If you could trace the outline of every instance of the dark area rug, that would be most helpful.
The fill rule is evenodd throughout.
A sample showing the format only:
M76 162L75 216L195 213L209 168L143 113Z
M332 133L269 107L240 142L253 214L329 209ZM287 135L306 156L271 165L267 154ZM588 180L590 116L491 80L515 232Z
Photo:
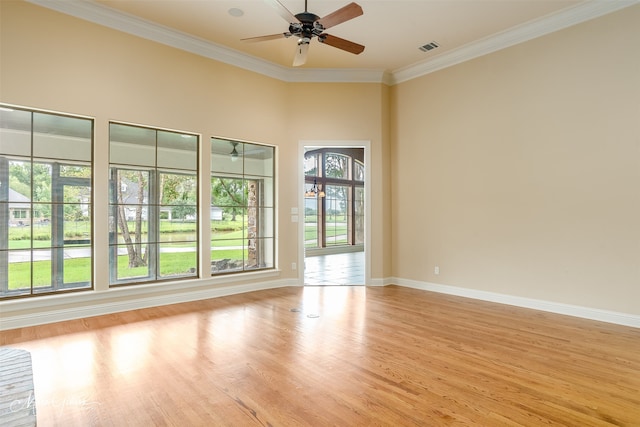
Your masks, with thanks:
M0 426L9 427L36 426L36 408L33 379L31 356L28 351L6 347L0 347Z

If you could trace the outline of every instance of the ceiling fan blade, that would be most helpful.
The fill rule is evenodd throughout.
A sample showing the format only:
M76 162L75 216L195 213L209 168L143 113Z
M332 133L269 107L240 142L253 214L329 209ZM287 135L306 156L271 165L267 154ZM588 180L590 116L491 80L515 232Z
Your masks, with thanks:
M307 42L302 42L304 43L299 43L296 49L296 52L293 63L293 66L299 66L305 64L309 47L309 43Z
M283 38L287 38L291 36L291 33L287 32L288 33L281 33L269 35L254 37L247 38L241 39L241 41L248 42L258 42L272 40Z
M268 4L274 8L279 15L289 23L293 23L300 22L288 9L277 0L264 0L264 2Z
M363 52L365 48L365 46L328 34L323 34L318 36L318 40L323 43L337 48L354 54L359 54Z
M327 29L344 22L359 16L363 14L362 7L353 2L341 8L318 20L317 22L321 24L324 29Z

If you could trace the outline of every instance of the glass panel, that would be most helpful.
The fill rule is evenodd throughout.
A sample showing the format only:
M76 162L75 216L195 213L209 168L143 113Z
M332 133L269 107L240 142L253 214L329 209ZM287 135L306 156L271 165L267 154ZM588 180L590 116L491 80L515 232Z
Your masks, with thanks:
M150 278L150 269L147 261L142 259L140 255L144 255L146 251L146 245L142 245L142 254L135 252L135 247L131 246L127 249L127 245L117 245L117 263L116 280L131 280L136 279L141 280Z
M9 212L9 204L5 202L0 202L0 234L6 234L8 238L3 238L0 235L0 251L9 249L9 234L11 230L9 224L10 219ZM0 257L0 265L1 265L3 258Z
M84 204L64 204L64 245L75 245L82 244L86 245L91 243L91 223L90 221L91 213L88 205Z
M138 127L112 123L110 125L110 163L127 164L141 166L155 166L156 160L156 130Z
M119 206L119 219L126 218L126 221L119 220L117 226L117 243L135 243L139 242L144 243L149 242L148 237L149 223L147 219L147 208L140 206ZM138 213L140 216L141 220L137 222Z
M32 255L30 250L22 250L20 251L4 251L0 252L0 256L6 259L8 267L7 277L3 279L0 279L0 289L8 289L8 293L12 294L16 293L20 294L25 293L30 293L31 279L31 269L32 265L31 260Z
M343 245L348 243L347 227L348 187L344 186L327 185L326 198L326 216L325 220L326 246L339 245Z
M52 184L52 163L33 163L33 202L52 202L52 193L53 189Z
M53 283L51 263L51 249L40 249L36 250L33 250L33 261L32 265L33 271L33 285L34 291L38 288L45 288L40 290L49 291L53 289L52 285Z
M244 143L244 173L248 174L264 176L273 176L274 152L274 148L260 145Z
M212 251L211 270L212 274L229 272L234 271L241 271L243 268L244 260L246 257L246 247L243 243L243 239L235 239L233 240L221 240L212 242Z
M60 167L60 177L80 178L84 178L91 179L91 168L86 166L81 165L67 164L61 164Z
M159 173L160 181L159 185L160 189L160 205L187 205L195 207L197 204L197 179L195 175L191 175L164 173Z
M117 172L117 181L113 186L117 194L112 194L112 198L112 202L122 204L129 204L133 205L140 204L147 204L149 200L149 171L119 170ZM115 195L116 200L113 199Z
M249 239L248 242L247 259L245 269L273 268L274 264L273 263L274 258L273 253L273 239L268 238L266 239Z
M230 219L212 221L211 226L211 231L212 247L217 246L222 246L230 244L237 245L243 244L241 240L244 236L244 232L242 216L238 214L237 219L234 223ZM240 239L237 241L234 239Z
M0 205L0 209L8 209L8 224L7 241L1 245L3 249L29 249L31 246L31 232L30 221L28 218L30 211L18 208L17 210L12 203L2 203Z
M52 228L51 219L52 205L48 204L33 204L34 213L34 217L32 229L33 237L33 248L46 248L52 246ZM90 231L90 224L87 226Z
M212 138L211 141L211 172L219 172L241 174L243 170L243 144L235 141Z
M245 185L247 188L247 197L249 197L247 201L248 205L257 204L257 206L265 206L272 207L274 199L273 186L273 179L265 177L255 177L247 176L245 179Z
M160 244L160 264L159 268L161 277L165 278L170 277L197 276L197 248L195 243L191 244Z
M241 253L243 242L242 230L237 231L231 231L217 232L213 233L211 245L212 249L216 251L221 256L215 257L212 256L212 259L219 259L231 255L242 258ZM227 253L224 253L220 251L232 251ZM233 252L233 251L237 251L237 253Z
M32 192L31 189L31 163L27 161L8 161L8 167L9 183L8 200L12 202L16 202L20 204L30 204ZM1 198L0 201L4 201Z
M273 208L248 208L247 212L247 224L248 228L247 235L249 237L258 237L262 238L267 237L274 237L273 233L274 225Z
M325 176L327 177L345 179L349 179L348 171L349 169L349 157L342 155L334 153L325 153Z
M157 134L158 154L157 167L168 167L177 169L192 170L197 170L197 159L198 139L195 135L182 134L174 132L158 131Z
M359 181L364 181L365 179L365 174L364 165L358 161L354 161L354 178L352 179Z
M305 155L304 164L304 174L310 176L319 176L319 158L318 154L311 154Z
M171 174L162 173L160 176L160 191L162 202L159 213L160 217L160 241L197 241L197 183L195 175Z
M79 246L71 249L66 249L64 253L65 253L63 273L63 288L74 288L89 287L91 282L91 246Z
M0 107L0 153L11 155L16 155L31 156L31 112L4 107Z
M224 213L228 213L234 216L238 213L238 209L227 209L230 207L241 207L245 206L245 188L244 181L241 179L213 177L211 181L212 203L215 206L223 208Z
M91 187L70 186L68 185L64 187L64 200L65 204L64 209L64 217L66 221L85 222L85 233L90 227L89 223L91 218Z
M364 244L365 214L365 209L364 196L365 194L364 187L355 187L354 190L355 195L354 212L354 218L355 244Z
M304 216L305 214L304 235L305 248L312 248L319 247L318 234L318 198L304 198L305 208Z
M35 112L33 115L33 155L38 157L55 158L70 160L78 160L91 161L92 128L92 121L90 120Z
M197 241L197 224L196 220L186 222L166 220L160 219L160 232L159 241L164 242L193 242ZM161 216L162 218L162 211Z

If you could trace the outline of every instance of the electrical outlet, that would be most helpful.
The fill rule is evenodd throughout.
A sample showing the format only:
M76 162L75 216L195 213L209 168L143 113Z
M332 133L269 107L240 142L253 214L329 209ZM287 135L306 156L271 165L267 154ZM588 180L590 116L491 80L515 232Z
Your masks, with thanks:
M440 270L439 266L436 265L434 268L434 273L435 275L439 275L440 274Z
M292 270L296 270L297 269L297 265L294 261L292 264L291 262L291 268Z

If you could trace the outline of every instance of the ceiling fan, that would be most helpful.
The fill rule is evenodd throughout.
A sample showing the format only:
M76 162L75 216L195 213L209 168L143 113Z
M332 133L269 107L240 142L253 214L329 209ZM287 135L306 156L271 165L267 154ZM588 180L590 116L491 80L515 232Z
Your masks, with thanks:
M305 11L294 15L277 0L263 0L274 8L289 24L289 28L287 32L270 35L241 39L246 42L258 42L294 36L298 37L298 43L292 66L302 66L306 61L310 41L315 37L320 42L354 54L359 54L364 51L365 46L325 33L325 30L334 26L362 15L363 11L359 5L353 2L321 18L307 10L307 0L305 0Z

